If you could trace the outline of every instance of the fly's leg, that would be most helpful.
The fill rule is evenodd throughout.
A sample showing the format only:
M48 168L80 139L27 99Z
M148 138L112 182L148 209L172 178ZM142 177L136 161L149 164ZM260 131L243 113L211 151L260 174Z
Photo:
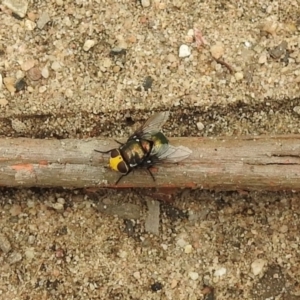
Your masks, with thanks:
M152 167L150 166L148 167L146 168L148 169L146 169L148 173L149 173L155 183L155 178L153 174L150 169Z
M102 151L94 149L94 151L100 153L105 154L109 153L113 150L115 149L113 149L106 151Z
M115 183L115 185L117 185L123 177L127 176L132 170L130 170L125 174L121 175Z
M117 141L119 140L114 139L115 142L121 145L124 145L124 143Z

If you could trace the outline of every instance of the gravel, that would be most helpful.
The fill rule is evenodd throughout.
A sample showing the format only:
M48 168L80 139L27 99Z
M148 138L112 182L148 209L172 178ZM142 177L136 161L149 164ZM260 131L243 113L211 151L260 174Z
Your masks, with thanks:
M125 137L154 111L171 109L171 116L166 126L167 136L213 136L222 135L299 134L300 80L300 9L298 1L165 1L29 1L3 0L0 6L0 135L7 137L62 138L82 138L102 136ZM148 191L111 191L13 190L1 189L0 248L1 279L0 292L1 298L18 299L100 299L300 299L299 280L299 194L291 192L281 193L214 192L185 190L173 195L165 195L172 203L162 205L149 199Z

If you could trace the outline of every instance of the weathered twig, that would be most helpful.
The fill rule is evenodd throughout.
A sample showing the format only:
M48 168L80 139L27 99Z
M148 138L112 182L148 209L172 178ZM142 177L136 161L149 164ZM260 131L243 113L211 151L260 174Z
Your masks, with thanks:
M288 135L290 136L229 137L207 138L174 138L170 140L173 145L183 145L189 147L193 152L189 158L178 164L165 164L157 165L152 171L156 179L154 183L145 170L137 170L123 179L116 187L182 187L229 190L300 190L300 135ZM118 146L114 141L101 139L95 140L38 140L21 138L15 139L0 139L0 186L21 187L63 187L72 188L95 187L115 187L114 183L120 174L107 168L108 156L102 156L93 149L105 150Z

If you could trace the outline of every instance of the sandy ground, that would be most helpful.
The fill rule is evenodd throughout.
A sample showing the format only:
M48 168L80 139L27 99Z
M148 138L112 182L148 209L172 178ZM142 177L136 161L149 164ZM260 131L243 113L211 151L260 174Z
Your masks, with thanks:
M3 0L0 6L0 136L43 138L81 138L103 136L127 137L132 130L132 124L146 119L152 111L171 109L171 117L166 126L168 136L201 136L299 133L300 99L300 7L299 1L161 1L157 0L127 1L29 1ZM239 192L178 191L172 203L157 202L150 197L151 192L143 190L102 190L98 192L36 189L27 190L1 189L0 194L0 267L0 296L4 299L256 299L300 299L299 259L300 195L291 191L285 193ZM149 226L149 214L157 228ZM153 217L160 207L159 219Z

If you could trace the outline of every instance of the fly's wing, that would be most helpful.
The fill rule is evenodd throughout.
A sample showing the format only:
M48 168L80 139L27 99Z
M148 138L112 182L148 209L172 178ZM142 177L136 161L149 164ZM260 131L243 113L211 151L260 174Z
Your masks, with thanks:
M136 137L143 138L147 139L147 137L149 138L153 135L160 131L163 125L164 125L168 118L170 113L169 111L164 111L166 112L160 112L153 115L145 122L145 124L135 131L134 134L129 137L129 140Z
M151 153L151 157L154 163L155 162L165 162L176 163L181 161L187 158L191 155L192 151L188 148L184 146L180 146L176 147L169 144L163 144L155 153L155 148Z

